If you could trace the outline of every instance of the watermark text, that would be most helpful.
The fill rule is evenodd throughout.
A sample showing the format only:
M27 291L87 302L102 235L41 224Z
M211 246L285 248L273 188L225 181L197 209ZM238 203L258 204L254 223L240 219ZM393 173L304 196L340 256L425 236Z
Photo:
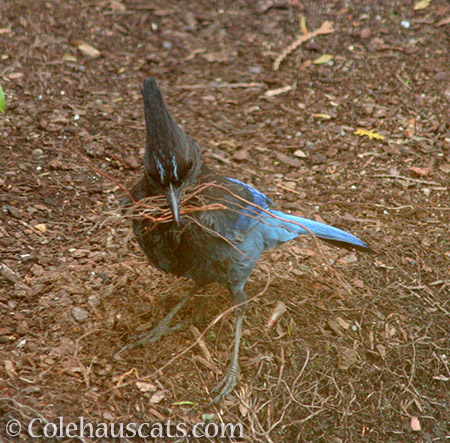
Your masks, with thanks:
M53 422L46 421L41 418L34 418L27 425L23 425L20 421L12 419L7 422L5 428L6 436L15 437L25 432L30 437L39 439L58 438L148 438L177 439L189 437L199 438L203 437L225 439L243 437L243 426L240 422L236 424L228 423L199 423L192 425L185 423L176 423L170 420L163 422L145 422L139 423L135 422L121 423L93 423L88 421L83 417L78 417L78 421L66 422L64 417L59 417Z

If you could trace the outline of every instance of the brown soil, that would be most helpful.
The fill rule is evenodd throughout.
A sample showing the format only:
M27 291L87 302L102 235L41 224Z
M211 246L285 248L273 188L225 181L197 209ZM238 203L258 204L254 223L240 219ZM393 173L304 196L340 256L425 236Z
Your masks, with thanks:
M240 441L307 442L445 442L450 438L450 367L449 244L450 112L449 2L437 0L416 11L412 1L206 1L82 0L4 0L0 12L0 80L7 98L6 114L0 115L1 280L0 297L0 433L12 417L26 425L36 416L50 422L63 415L67 422L81 416L92 422L166 421L198 423L208 414L217 422L242 422L246 433ZM211 321L231 305L225 288L208 288L179 314L190 327L146 348L129 350L116 356L128 338L161 319L191 286L190 282L165 275L150 267L133 239L129 223L116 212L124 192L140 176L144 132L140 85L151 74L159 81L173 115L199 143L210 166L258 187L285 209L350 230L377 249L374 256L323 247L324 257L311 240L302 239L265 255L246 286L252 300L245 320L240 385L226 401L208 407L209 393L225 369L231 350L233 315L229 313L214 325ZM303 14L309 33L331 20L335 31L307 41L284 58L277 72L272 63L302 32L298 22ZM267 330L268 319L280 299L288 307L275 326ZM97 58L85 54L79 39L101 51ZM384 136L384 140L354 133L359 128ZM314 64L323 53L334 56L330 63ZM289 86L283 93L266 93Z

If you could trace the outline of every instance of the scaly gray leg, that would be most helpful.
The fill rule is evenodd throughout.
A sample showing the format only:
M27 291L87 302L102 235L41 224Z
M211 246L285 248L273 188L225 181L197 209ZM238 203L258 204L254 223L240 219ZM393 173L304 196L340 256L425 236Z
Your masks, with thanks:
M209 404L214 404L228 396L232 392L238 381L239 365L239 354L240 342L242 331L243 316L247 305L244 305L237 308L234 344L232 357L225 376L218 385L216 385L211 392L212 393L219 392ZM241 290L234 294L233 304L236 305L246 301L247 297L243 290Z

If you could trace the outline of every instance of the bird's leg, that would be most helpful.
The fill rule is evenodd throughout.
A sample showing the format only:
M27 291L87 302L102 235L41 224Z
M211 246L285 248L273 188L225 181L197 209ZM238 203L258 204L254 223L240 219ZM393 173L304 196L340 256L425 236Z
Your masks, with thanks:
M238 362L241 335L244 312L247 306L246 303L236 309L236 321L233 354L225 376L221 381L211 392L219 392L215 398L209 403L211 404L216 403L229 395L237 384L239 369L239 360ZM243 303L247 300L247 296L243 290L234 293L233 304L236 305Z
M128 349L138 346L143 346L150 343L154 343L164 336L183 328L183 324L179 323L171 327L170 324L173 318L187 302L192 296L196 292L197 286L195 286L159 323L155 328L148 332L143 333L130 339L131 342L122 348L117 354L117 355Z

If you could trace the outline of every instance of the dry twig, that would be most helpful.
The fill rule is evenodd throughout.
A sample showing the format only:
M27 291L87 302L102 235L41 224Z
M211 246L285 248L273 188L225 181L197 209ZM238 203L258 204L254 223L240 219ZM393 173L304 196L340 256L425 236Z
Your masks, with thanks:
M318 29L309 33L299 36L293 43L283 50L281 54L278 56L273 65L273 69L276 71L278 70L282 61L296 49L305 42L313 38L318 35L326 34L334 32L333 24L329 21L325 21Z
M178 85L174 87L177 89L186 89L190 90L195 89L209 89L214 88L219 89L228 88L232 89L241 88L259 88L264 87L264 83L252 82L247 82L249 83L243 82L232 83L224 82L216 83L211 83L200 84L186 85Z

